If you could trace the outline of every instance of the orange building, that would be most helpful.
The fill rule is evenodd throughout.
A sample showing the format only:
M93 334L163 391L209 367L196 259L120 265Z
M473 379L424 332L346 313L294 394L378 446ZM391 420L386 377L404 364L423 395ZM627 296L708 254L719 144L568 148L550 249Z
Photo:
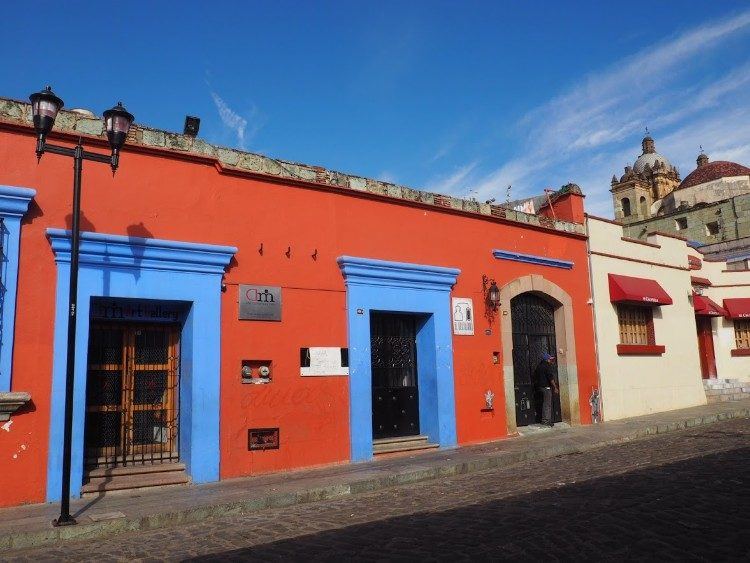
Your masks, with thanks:
M274 471L370 459L384 452L425 447L445 447L501 439L538 419L530 376L544 351L557 355L560 391L556 420L574 424L591 422L589 397L598 389L582 196L572 184L550 196L546 205L535 215L209 145L198 138L133 126L116 175L104 166L84 167L71 490L74 497L87 491L158 483L201 482ZM0 210L4 223L2 343L0 350L0 459L0 506L59 500L70 240L72 170L69 160L50 154L37 161L28 103L0 99ZM69 145L82 136L89 151L107 151L101 120L63 110L49 139ZM488 299L495 284L500 302Z

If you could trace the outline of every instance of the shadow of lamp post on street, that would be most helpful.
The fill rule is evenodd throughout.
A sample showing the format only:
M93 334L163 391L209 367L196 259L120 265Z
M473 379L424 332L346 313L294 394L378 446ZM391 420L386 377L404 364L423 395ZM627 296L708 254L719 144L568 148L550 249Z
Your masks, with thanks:
M60 517L53 521L53 526L64 526L76 524L76 520L70 515L70 485L73 407L73 390L75 359L75 342L77 307L78 266L79 256L81 180L83 161L87 160L109 164L114 175L118 167L120 152L134 118L123 106L121 102L103 113L106 131L111 149L111 155L95 153L84 150L81 137L74 148L47 143L46 138L53 126L58 112L63 106L63 101L53 93L52 88L48 86L43 90L30 96L34 127L37 138L36 153L39 161L45 152L71 157L74 161L73 200L71 237L67 342L64 419L64 432L61 507Z

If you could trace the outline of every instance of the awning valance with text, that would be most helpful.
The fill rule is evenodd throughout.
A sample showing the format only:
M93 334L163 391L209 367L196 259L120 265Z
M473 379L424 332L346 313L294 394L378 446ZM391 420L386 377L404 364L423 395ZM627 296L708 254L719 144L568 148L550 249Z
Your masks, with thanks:
M614 303L625 303L650 306L671 305L674 301L659 284L656 280L613 274L608 274L609 280L610 300Z
M707 297L693 293L693 304L696 316L714 316L719 317L727 314L724 308L723 308Z
M723 300L724 308L726 311L727 317L733 319L750 318L750 298L729 298Z

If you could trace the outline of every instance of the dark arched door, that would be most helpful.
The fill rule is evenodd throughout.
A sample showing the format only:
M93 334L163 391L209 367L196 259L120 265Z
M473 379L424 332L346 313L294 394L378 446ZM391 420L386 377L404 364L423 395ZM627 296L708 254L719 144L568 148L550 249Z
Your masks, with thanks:
M541 421L541 397L537 397L532 381L533 372L542 360L542 354L547 353L557 356L555 334L554 307L546 300L532 293L522 293L511 300L511 307L513 338L513 355L516 419L517 426L524 426ZM561 422L561 413L559 395L553 395L553 422Z

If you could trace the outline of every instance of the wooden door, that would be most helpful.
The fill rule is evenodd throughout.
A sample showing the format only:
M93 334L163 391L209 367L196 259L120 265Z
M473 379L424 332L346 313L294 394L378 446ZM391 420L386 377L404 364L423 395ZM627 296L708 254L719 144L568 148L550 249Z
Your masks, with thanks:
M696 316L696 321L699 350L701 369L703 379L717 378L712 328L712 318L708 316Z
M179 327L171 325L133 325L123 324L92 324L89 342L87 385L87 406L85 438L87 469L131 464L176 461L178 457L178 419Z

